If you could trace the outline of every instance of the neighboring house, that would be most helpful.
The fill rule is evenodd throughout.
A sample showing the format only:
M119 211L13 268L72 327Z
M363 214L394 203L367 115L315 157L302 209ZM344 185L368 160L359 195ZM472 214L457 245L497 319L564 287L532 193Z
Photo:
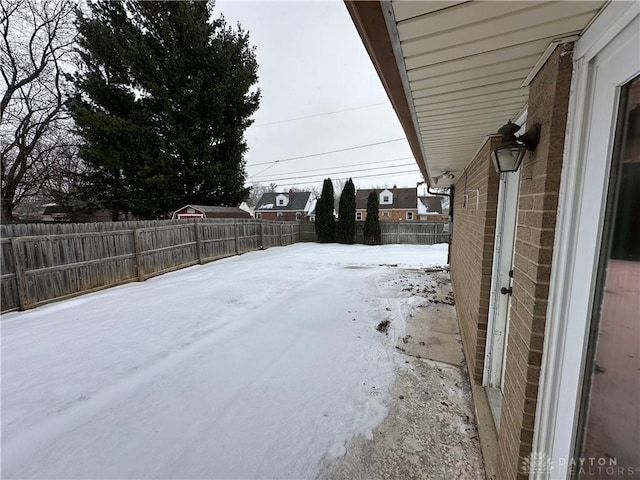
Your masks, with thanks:
M370 192L374 191L378 195L379 205L379 220L384 221L414 221L418 220L417 188L398 188L395 186L390 189L360 189L356 191L356 221L366 220L367 200Z
M254 217L255 216L254 212L254 208L250 207L247 203L243 201L239 206L238 208L245 211L251 215L251 217Z
M246 219L251 218L251 214L237 207L212 206L192 205L185 205L185 206L175 211L172 216L172 219L184 219L205 218L212 219L216 218L221 219L231 219L229 218Z
M59 205L54 203L42 205L41 213L38 215L23 216L20 220L32 222L83 222L108 222L112 221L110 213L104 210L99 210L89 213L82 213L72 207Z
M278 193L276 192L264 193L256 205L255 212L255 217L259 219L279 221L310 221L309 214L315 207L315 200L312 196L311 192L298 192L290 191L287 193Z
M640 242L637 225L640 185L640 1L497 2L389 1L346 1L347 8L402 125L419 168L429 186L451 186L453 231L450 253L450 270L465 355L477 408L489 401L492 422L479 421L488 477L500 479L638 478L640 474L640 315ZM529 151L519 148L507 120L523 126ZM523 161L497 174L495 165L508 159Z
M70 213L69 208L55 204L46 204L44 208L40 217L40 221L45 222L70 222Z
M314 199L310 210L308 214L307 213L307 218L309 222L315 222L316 218L316 211L317 199Z
M417 210L418 208L418 217L420 221L448 221L449 219L448 212L443 211L442 202L443 198L440 196L420 196L418 199Z

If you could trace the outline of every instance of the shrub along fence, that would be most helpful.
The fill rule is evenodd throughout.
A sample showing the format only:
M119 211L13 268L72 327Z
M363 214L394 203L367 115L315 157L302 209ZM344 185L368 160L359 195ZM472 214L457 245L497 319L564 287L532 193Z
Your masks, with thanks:
M164 221L124 222L83 224L27 224L5 225L0 227L1 289L1 311L23 310L66 298L134 281L143 281L151 277L196 264L200 264L262 248L288 245L300 241L300 229L297 223L250 220L170 220Z
M380 221L382 244L407 244L430 245L438 243L449 243L449 222L416 222L412 221L400 222ZM313 223L300 223L300 241L305 242L317 242L317 237L315 231L315 227ZM363 234L364 222L356 222L355 243L364 243Z

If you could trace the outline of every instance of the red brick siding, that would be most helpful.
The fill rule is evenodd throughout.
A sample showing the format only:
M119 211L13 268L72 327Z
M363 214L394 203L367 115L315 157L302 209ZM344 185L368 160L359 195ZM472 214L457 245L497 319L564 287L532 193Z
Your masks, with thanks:
M483 372L491 279L499 178L490 161L490 149L498 143L497 139L492 138L484 146L460 177L455 186L453 235L451 250L451 276L456 302L456 308L461 330L466 357L469 364L469 373L476 382L481 383ZM464 203L465 192L468 196L466 207ZM475 191L479 189L478 200Z
M283 216L278 216L276 211L260 211L255 213L261 213L261 219L265 220L280 221L296 221L296 212L290 211L292 212L281 212ZM302 212L298 212L302 214L301 221L308 221L308 217Z
M413 217L411 221L418 221L418 209L386 209L380 206L378 216L380 221L407 221L407 212L413 212ZM362 221L366 220L366 209L357 209L356 212L362 213ZM382 213L384 211L388 212L388 216L383 216Z
M513 292L510 314L504 394L500 425L497 470L499 479L529 478L519 470L522 459L530 454L531 450L544 333L560 179L561 174L572 67L573 43L559 46L534 79L529 90L528 124L541 123L541 140L536 150L527 154L522 164L514 264Z

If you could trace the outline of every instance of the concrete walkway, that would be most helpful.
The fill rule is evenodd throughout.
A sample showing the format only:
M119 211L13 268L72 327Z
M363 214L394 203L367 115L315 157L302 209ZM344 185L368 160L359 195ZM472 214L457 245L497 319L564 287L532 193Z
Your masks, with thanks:
M372 438L359 437L347 445L345 456L327 463L319 479L404 479L483 480L485 475L470 385L463 354L448 273L411 269L399 269L396 279L390 281L389 288L417 298L416 306L405 318L392 321L387 332L394 342L399 358L397 376L392 388L389 412L384 422L375 429Z

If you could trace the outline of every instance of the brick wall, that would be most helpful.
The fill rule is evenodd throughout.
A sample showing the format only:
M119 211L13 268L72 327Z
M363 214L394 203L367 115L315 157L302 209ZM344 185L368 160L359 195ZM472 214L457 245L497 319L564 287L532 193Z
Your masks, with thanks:
M308 217L303 212L285 211L280 212L274 211L263 211L257 213L261 213L261 219L265 220L278 221L296 221L296 214L299 213L301 214L301 221L308 221ZM278 212L282 214L282 216L278 216Z
M482 382L487 326L495 230L499 176L494 170L490 160L490 151L500 141L492 137L468 166L455 185L453 236L451 250L451 275L456 303L456 309L463 339L463 343L471 377L478 383Z
M381 206L379 209L379 221L407 221L407 212L412 212L413 216L411 221L418 221L418 209L386 209ZM362 215L362 221L366 220L366 209L357 209L356 212L360 212ZM388 212L388 216L383 216L383 211Z
M513 292L510 313L504 395L501 414L497 466L497 479L529 478L519 470L522 459L530 454L531 450L544 333L558 198L571 77L573 44L559 46L532 82L529 93L528 124L541 123L541 140L536 150L527 154L522 164L514 265Z

